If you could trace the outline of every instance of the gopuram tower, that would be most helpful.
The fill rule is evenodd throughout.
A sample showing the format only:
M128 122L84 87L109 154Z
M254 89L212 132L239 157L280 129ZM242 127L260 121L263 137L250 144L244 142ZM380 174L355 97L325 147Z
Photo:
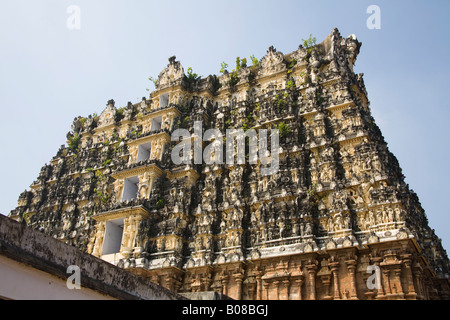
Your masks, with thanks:
M344 39L335 28L322 43L303 46L286 55L270 47L264 57L251 63L239 59L234 70L202 78L189 71L187 76L180 62L173 56L155 81L155 90L140 102L118 108L111 99L102 113L74 119L67 141L42 169L30 188L20 195L17 208L10 212L11 217L77 248L142 276L173 291L182 293L216 291L235 299L284 300L339 299L450 299L449 260L440 240L428 224L427 218L417 196L406 183L397 159L390 151L371 114L362 74L355 74L352 69L362 44L352 35ZM231 142L224 136L227 129L259 130L279 129L278 170L270 175L261 174L265 166L261 160L252 161L246 146L244 163L209 163L193 161L192 152L182 152L189 162L174 163L172 154L181 147L199 145L203 151L213 142L201 139L207 129L217 129L224 137L212 139L224 147ZM191 135L175 140L173 134L179 128ZM237 143L226 155L232 158L238 153ZM195 123L201 123L201 133L195 132Z

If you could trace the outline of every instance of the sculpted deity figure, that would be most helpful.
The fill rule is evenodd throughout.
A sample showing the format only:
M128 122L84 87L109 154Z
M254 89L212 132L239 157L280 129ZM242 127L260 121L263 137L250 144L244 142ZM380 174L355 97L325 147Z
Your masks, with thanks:
M133 146L130 151L130 154L129 163L133 163L136 162L137 158L138 148L137 146Z
M382 213L380 209L378 208L376 212L376 221L378 224L383 222L382 217Z
M123 249L123 247L128 247L128 245L130 237L129 222L129 218L125 218L124 221L124 229L122 237L122 241L121 245Z
M304 232L304 235L307 236L312 234L312 232L313 224L311 222L307 222L306 225Z
M121 197L124 185L124 181L121 179L114 181L114 190L116 197L116 199L119 199Z
M339 212L335 217L334 228L336 231L341 230L344 228L344 222L341 214Z
M148 196L150 184L150 180L149 173L147 172L145 172L143 176L142 175L141 180L139 184L139 197L142 199L147 198Z
M395 208L395 213L396 221L403 221L404 217L404 213L402 209L397 205Z
M201 237L197 237L194 244L195 251L198 251L203 249L203 238Z
M94 235L89 238L89 242L87 248L87 253L94 254L93 251L95 243L95 235Z
M171 111L170 111L166 116L163 122L163 129L171 130L170 129L171 123L175 116L175 113Z
M127 228L128 237L128 241L129 242L125 243L128 248L132 248L133 246L136 234L136 221L135 217L131 216L129 219L129 224Z
M152 144L152 149L150 157L150 160L159 160L160 158L162 147L162 142L159 140Z
M262 221L261 220L261 212L260 208L263 207L262 204L261 206L256 209L256 210L252 212L251 221L252 225L255 227L257 226L258 222Z
M239 246L241 242L241 233L238 231L237 231L235 236L233 240L234 240L233 243L234 246Z
M225 220L222 220L220 224L220 229L221 233L224 233L226 229L226 224Z
M299 234L299 225L296 221L294 224L293 222L292 232L294 236L298 236Z
M100 256L103 243L103 239L105 231L105 224L103 223L99 223L97 226L96 238L95 241L93 252L92 254L95 256Z
M332 218L330 216L328 219L328 232L330 232L334 231L334 223Z
M344 218L344 224L343 224L345 229L350 229L351 227L351 220L349 216L347 214Z
M279 232L280 238L283 238L285 227L285 225L283 221L278 221Z

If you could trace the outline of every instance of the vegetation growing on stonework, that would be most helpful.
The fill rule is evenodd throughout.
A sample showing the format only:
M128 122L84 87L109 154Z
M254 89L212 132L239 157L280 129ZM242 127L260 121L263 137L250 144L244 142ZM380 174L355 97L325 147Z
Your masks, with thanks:
M158 78L154 78L150 76L150 77L147 79L153 83L156 88L157 81L158 83ZM148 92L151 90L148 88L146 88L146 91Z
M75 154L78 153L78 148L80 140L80 137L78 133L76 133L68 137L68 147L71 152Z
M256 59L254 55L251 55L250 58L252 62L252 66L255 67L257 67L259 64L259 62L257 58Z
M316 92L316 96L317 104L320 105L324 102L324 99L321 93L320 92Z
M231 123L231 119L229 119L225 121L226 129L231 129L232 127Z
M160 209L164 208L165 204L165 201L161 194L159 194L158 197L158 199L156 203L157 208Z
M307 190L307 192L306 192L311 202L311 204L315 205L320 201L321 197L318 192L317 189L318 189L318 185L317 183L313 183Z
M312 36L312 34L311 33L308 39L302 39L303 43L303 47L306 48L309 53L311 53L312 49L312 47L316 45L316 38Z
M292 131L289 126L285 123L284 122L280 122L276 125L275 126L277 130L278 128L279 132L279 137L282 138L286 137L288 134L292 132Z
M235 69L234 69L230 72L228 84L230 87L234 87L237 83L239 83L238 71L242 68L244 68L248 67L247 63L248 61L246 57L242 58L242 59L238 56L236 59ZM254 69L255 68L259 66L259 62L257 58L253 55L251 55L250 58L252 64L250 67ZM227 68L230 66L225 62L222 62L221 65L220 74L224 74L228 72ZM251 81L254 77L254 73L250 73L249 77L249 81ZM215 86L215 91L216 91L220 88L220 84L216 85Z
M292 73L293 69L297 63L298 62L294 59L290 59L288 67L288 74Z
M312 36L312 34L311 33L308 39L302 39L303 43L303 47L307 50L307 54L305 58L304 57L305 61L309 62L309 57L310 59L313 48L316 44L316 38Z
M409 227L416 235L431 234L416 196L409 192L397 160L389 151L370 113L363 82L341 64L356 59L353 37L344 41L335 31L318 53L314 47L316 40L312 35L302 43L305 47L285 55L271 47L264 59L236 57L234 70L224 62L220 65L223 76L213 76L203 79L189 67L184 75L180 65L162 70L160 79L173 104L163 110L145 100L138 104L116 109L115 122L98 122L98 115L75 119L67 138L68 147L63 146L49 164L44 166L29 191L20 196L19 205L10 216L22 220L56 238L101 258L103 243L117 240L117 253L124 254L116 265L126 268L142 268L143 275L150 266L152 275L159 276L170 267L175 274L163 283L180 292L211 290L229 283L228 291L233 299L275 298L296 299L329 298L329 283L321 280L318 266L331 262L338 272L331 275L344 284L341 298L366 297L376 298L376 291L368 291L354 284L365 280L357 271L371 261L369 249L352 253L357 243L370 243L372 247L379 236L387 249L398 233L402 248L410 236ZM170 156L179 142L167 138L175 129L184 128L192 134L194 121L202 120L202 130L217 129L223 134L234 128L245 132L245 163L176 164ZM123 239L109 236L103 222L123 216ZM278 130L279 148L268 135L265 146L257 143L263 137L258 129ZM284 291L274 283L279 279L274 270L280 269L287 281L296 286ZM339 78L326 57L336 57L335 67L349 73ZM226 135L221 135L222 147L228 154L240 151L232 139L233 150L227 150ZM254 274L262 274L271 286L266 291ZM435 260L431 254L430 266L439 271L443 259ZM417 243L439 243L437 238L419 237ZM251 143L256 141L258 162L253 164ZM425 222L418 226L404 218L411 211L411 217ZM347 257L339 260L330 259L330 251ZM415 258L421 265L425 255L419 251ZM214 96L221 82L227 89ZM275 173L263 174L263 169L276 169ZM130 250L120 251L122 240ZM399 252L397 257L410 256L410 252ZM301 54L312 62L307 64L302 61ZM177 149L180 157L189 151ZM263 158L272 160L270 165L264 164ZM328 82L321 87L320 76ZM329 107L345 104L345 109ZM160 129L151 125L154 118ZM257 266L247 261L260 261Z
M235 86L239 81L238 72L241 67L241 64L242 62L239 56L238 58L237 56L236 61L236 66L233 70L230 75L230 79L228 83L231 87Z
M111 159L109 159L105 160L103 163L102 161L102 166L105 167L106 167L111 163Z
M274 103L275 101L275 105L279 111L282 111L286 107L288 103L287 100L289 96L289 94L287 93L279 93L275 96Z
M202 77L200 76L196 73L194 73L192 68L190 66L187 70L187 78L189 83L192 83L200 78Z
M115 121L118 122L122 120L124 116L125 107L123 107L116 110L115 118Z
M287 81L286 84L286 89L291 90L289 89L295 88L295 84L293 80L292 81L291 79Z
M232 87L236 85L239 81L238 72L241 68L243 68L247 67L247 58L240 59L239 55L236 59L236 65L235 67L230 74L230 79L228 82L229 86ZM222 61L220 72L223 74L227 71L228 65L227 63L223 62Z
M248 130L252 128L251 124L256 120L256 115L255 117L250 113L246 113L246 115L243 121L242 126L242 127L245 133Z
M226 70L227 72L228 64L224 62L221 63L221 68L219 72L223 74L223 72L224 74Z
M228 83L231 87L235 86L239 81L239 77L237 76L237 72L232 72L234 73L231 73L229 82Z
M95 185L94 192L96 193L97 197L99 200L100 204L106 204L109 202L110 198L110 194L108 193L105 194L103 191L103 186L107 183L108 179L109 178L105 176L101 170L97 170L96 172L95 170L95 177L94 175Z
M214 89L213 87L214 92L216 92L223 86L220 83L219 79L216 77L215 76L214 83Z

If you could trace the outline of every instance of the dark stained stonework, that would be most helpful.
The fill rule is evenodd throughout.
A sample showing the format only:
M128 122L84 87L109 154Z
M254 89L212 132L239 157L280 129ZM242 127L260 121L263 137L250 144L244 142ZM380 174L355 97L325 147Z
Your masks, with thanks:
M354 35L344 39L335 28L322 43L284 55L271 46L257 65L243 66L236 71L195 79L186 76L180 62L171 56L168 65L159 75L150 97L118 109L111 99L102 114L75 118L68 139L68 146L62 146L50 163L45 165L31 188L20 195L18 207L9 214L17 220L25 219L31 227L145 277L176 292L200 292L215 291L235 299L449 299L449 260L440 240L429 226L426 216L417 196L406 183L397 159L390 151L371 114L362 75L352 72L361 44ZM278 173L268 176L261 176L261 164L173 164L170 154L179 141L171 141L171 133L181 127L193 132L194 121L202 121L203 129L215 128L224 133L229 128L279 128L281 152ZM380 287L371 290L366 283L375 268L379 273Z
M76 248L65 244L32 229L7 217L0 215L0 256L25 265L60 278L65 282L70 275L67 271L68 266L75 265L80 269L80 286L93 290L110 299L131 300L184 300L185 298L166 289L156 285L147 280L116 267L88 254L82 252ZM30 284L21 283L11 292L1 292L7 294L16 295ZM30 292L27 299L41 299L46 296L45 292L40 296L34 296ZM52 286L48 286L48 290L52 290ZM20 283L22 279L15 279Z

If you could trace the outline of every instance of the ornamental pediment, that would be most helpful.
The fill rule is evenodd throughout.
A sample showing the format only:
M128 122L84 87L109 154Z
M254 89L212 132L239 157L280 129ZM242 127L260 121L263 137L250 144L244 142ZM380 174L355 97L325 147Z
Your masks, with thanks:
M107 106L101 114L100 114L98 122L98 127L104 127L115 123L115 116L116 112L115 103L112 99L108 101Z
M165 132L159 132L159 133L143 137L132 141L127 144L131 147L146 143L156 141L162 141L163 143L167 143L171 141L171 137Z
M139 216L143 218L149 218L151 214L145 207L141 206L136 206L134 207L126 207L109 211L103 212L92 216L92 220L93 219L99 222L100 221L105 221L117 219L126 217L131 216Z
M156 84L156 89L161 89L167 86L173 85L180 81L184 79L185 76L183 67L179 61L175 61L176 57L174 56L170 58L169 59L169 63L167 67L159 74L157 83Z
M152 176L153 175L158 177L162 175L163 175L163 171L159 167L154 164L149 164L151 165L138 167L111 174L111 178L112 177L117 180L142 175L147 172Z
M283 53L279 52L272 46L268 48L268 50L266 55L262 58L260 63L261 67L259 71L259 76L264 76L280 72L281 71L286 70L286 65L284 62L284 57Z

